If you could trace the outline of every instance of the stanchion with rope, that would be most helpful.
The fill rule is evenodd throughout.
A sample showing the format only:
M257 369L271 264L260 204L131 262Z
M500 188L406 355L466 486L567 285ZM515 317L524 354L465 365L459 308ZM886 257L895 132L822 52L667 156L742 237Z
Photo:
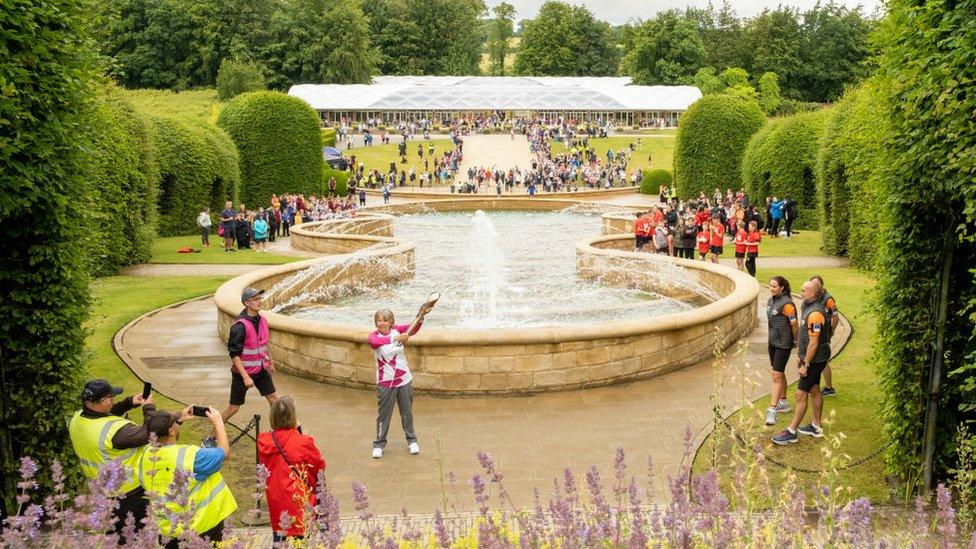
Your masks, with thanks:
M270 524L270 515L268 511L262 504L264 497L255 499L253 508L247 510L241 518L241 522L249 526L262 526ZM255 468L259 461L259 457L257 445L257 439L260 432L260 415L255 413L252 419L233 440L230 441L231 447L245 436L251 436L251 429L253 428L253 438L255 442Z

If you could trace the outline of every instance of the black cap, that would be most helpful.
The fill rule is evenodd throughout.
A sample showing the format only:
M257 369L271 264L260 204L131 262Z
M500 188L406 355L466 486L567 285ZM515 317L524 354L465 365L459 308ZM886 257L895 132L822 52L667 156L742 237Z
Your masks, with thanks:
M105 379L96 379L87 382L83 390L82 397L82 401L97 401L105 397L122 394L123 390L121 387L113 386Z
M253 298L264 294L264 290L259 290L252 287L248 287L243 290L241 298L242 303Z

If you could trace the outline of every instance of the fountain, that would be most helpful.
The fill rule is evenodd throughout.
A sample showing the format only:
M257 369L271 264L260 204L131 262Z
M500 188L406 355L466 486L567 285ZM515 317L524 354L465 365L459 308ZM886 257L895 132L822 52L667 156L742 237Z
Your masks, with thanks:
M320 381L359 388L373 385L372 352L366 342L375 309L389 307L406 322L430 291L441 291L442 298L423 331L411 340L408 350L417 389L445 393L518 393L595 386L651 376L702 361L752 330L756 322L755 301L759 286L751 277L725 267L634 252L632 237L616 234L597 236L611 215L625 220L628 214L587 215L592 206L567 211L567 201L535 199L529 211L505 211L496 201L444 201L401 207L407 212L398 217L373 213L355 219L302 225L294 230L317 248L353 250L336 256L273 267L238 277L222 286L216 295L221 336L238 312L240 289L248 285L266 289L272 354L282 370ZM397 207L386 207L386 214L397 213Z

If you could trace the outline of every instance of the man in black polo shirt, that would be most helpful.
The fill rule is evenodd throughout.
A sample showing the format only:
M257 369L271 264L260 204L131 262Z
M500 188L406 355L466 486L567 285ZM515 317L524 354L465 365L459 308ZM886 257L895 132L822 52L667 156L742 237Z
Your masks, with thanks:
M225 252L231 252L235 251L233 247L236 237L236 220L235 222L236 214L231 201L227 201L225 205L225 209L221 211L220 218L220 226L223 233Z

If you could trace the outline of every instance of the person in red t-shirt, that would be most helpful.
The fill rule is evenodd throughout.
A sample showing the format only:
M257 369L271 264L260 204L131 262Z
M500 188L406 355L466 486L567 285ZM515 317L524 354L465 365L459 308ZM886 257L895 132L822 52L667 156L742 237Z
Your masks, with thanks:
M740 221L736 225L736 229L733 240L734 244L734 250L737 268L740 271L744 270L744 264L746 253L746 241L747 235L744 222Z
M635 246L635 251L642 252L644 247L651 237L652 227L649 214L645 213L638 217L634 224Z
M697 247L699 254L699 259L704 261L710 249L709 223L706 219L696 237Z
M749 221L749 229L746 238L746 256L745 265L747 272L754 277L756 276L756 259L758 256L761 239L761 234L758 229L758 225L756 221Z
M695 215L694 224L700 227L704 226L708 222L709 216L708 212L704 206L699 206L698 210Z
M718 258L723 252L725 229L718 215L713 215L710 227L710 252L712 255L711 261L714 263L718 263Z

